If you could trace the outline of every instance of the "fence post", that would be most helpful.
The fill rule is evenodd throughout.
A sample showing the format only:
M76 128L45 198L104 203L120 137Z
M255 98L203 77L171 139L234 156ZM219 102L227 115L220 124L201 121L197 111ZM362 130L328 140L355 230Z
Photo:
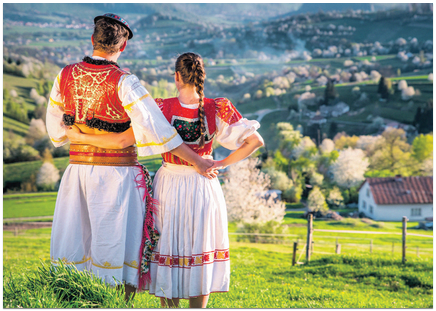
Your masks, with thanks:
M294 266L296 262L296 255L298 248L298 242L294 242L293 245L293 250L292 265Z
M336 244L336 254L340 254L341 252L341 245L340 244Z
M313 255L314 249L314 242L312 239L311 248L311 255Z
M394 242L392 242L392 255L394 255Z
M419 257L419 246L417 246L417 257Z
M402 232L402 259L403 265L406 261L406 245L407 227L407 217L405 216L403 216L402 225L403 223Z
M307 239L306 244L307 242L306 249L306 259L307 263L310 261L311 253L310 251L312 242L313 234L313 214L310 213L309 216L308 220L307 235Z
M370 243L370 252L372 255L373 251L373 241L371 238Z

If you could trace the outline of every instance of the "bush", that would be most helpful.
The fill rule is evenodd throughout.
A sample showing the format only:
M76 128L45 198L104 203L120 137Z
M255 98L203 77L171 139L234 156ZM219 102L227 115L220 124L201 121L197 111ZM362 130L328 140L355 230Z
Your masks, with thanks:
M10 133L9 135L5 135L3 143L3 161L6 163L20 162L27 161L31 161L40 159L39 152L32 147L26 144L24 139L21 136Z
M296 203L300 202L302 195L303 190L301 186L297 185L293 185L287 189L282 193L282 199L288 202Z

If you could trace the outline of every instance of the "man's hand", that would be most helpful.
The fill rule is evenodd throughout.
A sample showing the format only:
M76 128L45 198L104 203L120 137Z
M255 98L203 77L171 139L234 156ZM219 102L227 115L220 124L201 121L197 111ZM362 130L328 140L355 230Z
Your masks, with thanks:
M207 159L203 159L197 162L200 162L193 165L196 171L200 174L208 178L208 179L212 179L218 176L218 171L210 168L215 164L215 161L213 160Z
M79 128L75 125L67 127L66 132L66 134L69 139L71 143L79 144L81 143L80 138L82 134L82 133Z

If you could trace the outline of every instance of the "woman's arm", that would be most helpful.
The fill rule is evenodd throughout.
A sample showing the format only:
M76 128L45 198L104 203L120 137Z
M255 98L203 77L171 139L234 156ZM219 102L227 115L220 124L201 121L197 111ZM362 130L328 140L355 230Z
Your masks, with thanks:
M245 139L243 144L234 152L224 159L220 161L216 161L213 168L224 168L229 165L233 164L244 159L250 155L256 150L260 147L264 145L263 139L257 131L256 131Z
M80 131L80 129L74 125L66 130L66 134L71 142L71 143L76 144L87 144L95 146L100 148L117 149L123 149L127 147L135 144L135 139L133 131L131 127L127 130L121 133L94 134L86 134Z
M120 133L94 134L86 134L80 131L80 129L74 125L66 130L66 134L71 142L74 144L89 144L100 148L117 149L123 149L136 143L132 126L124 132ZM202 159L185 144L181 144L181 145L170 151L174 154L192 164L198 173L210 179L215 178L218 174L217 170L213 170L212 167L214 160Z

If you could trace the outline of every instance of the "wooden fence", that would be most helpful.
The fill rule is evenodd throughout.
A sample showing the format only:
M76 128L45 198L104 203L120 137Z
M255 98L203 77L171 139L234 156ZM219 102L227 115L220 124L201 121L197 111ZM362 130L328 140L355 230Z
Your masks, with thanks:
M402 228L401 232L353 231L355 230L337 230L313 229L313 216L309 214L307 226L307 234L305 239L303 234L271 234L249 233L229 233L230 236L234 236L248 238L253 242L262 243L276 243L292 245L292 264L304 264L300 260L305 253L305 263L310 262L312 254L336 254L347 253L359 251L372 254L381 253L396 255L400 252L404 264L409 256L433 255L433 241L425 242L422 238L434 239L432 235L428 235L412 233L407 233L407 218L403 216ZM397 240L391 244L375 244L372 238L361 237L316 235L314 237L314 232L320 233L325 232L386 235L401 235L401 239ZM413 237L418 237L422 240L413 240ZM304 248L300 249L301 245Z

